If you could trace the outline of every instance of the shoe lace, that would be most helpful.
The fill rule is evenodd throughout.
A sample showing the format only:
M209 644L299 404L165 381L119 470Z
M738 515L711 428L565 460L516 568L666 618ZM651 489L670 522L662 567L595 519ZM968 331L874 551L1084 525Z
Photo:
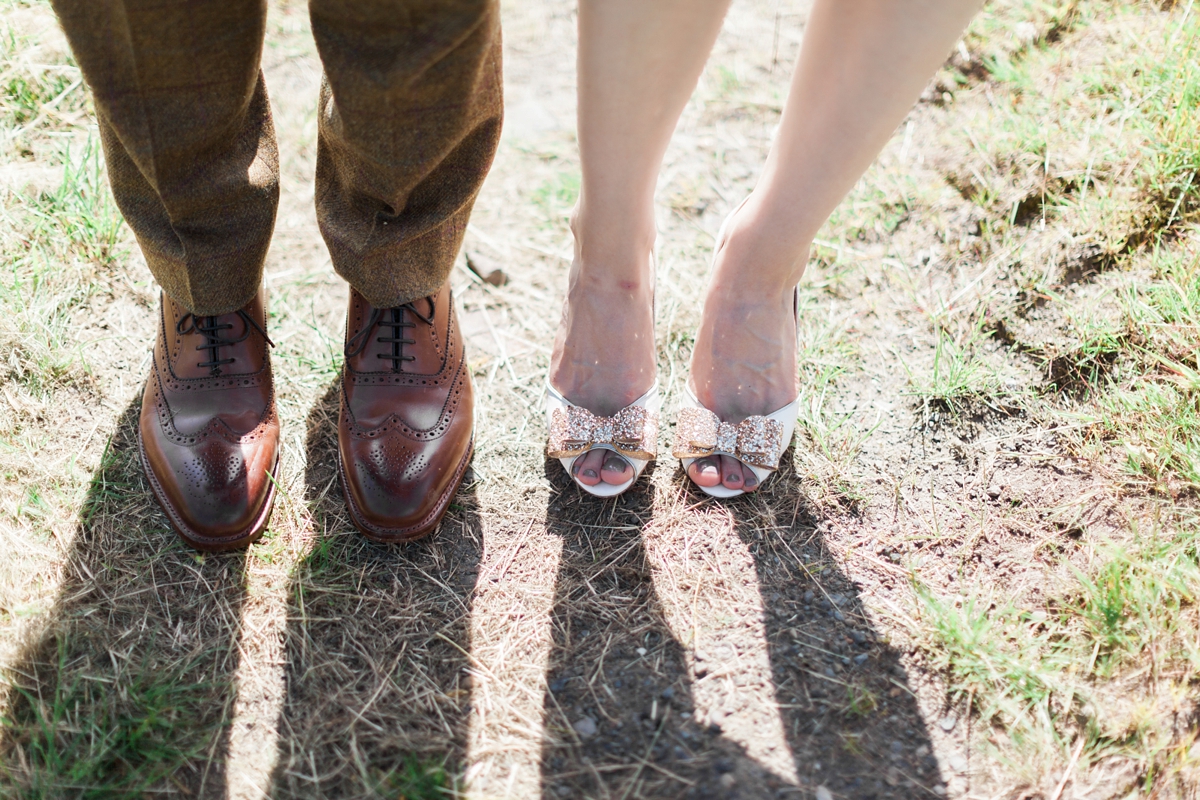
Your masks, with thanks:
M391 345L391 354L377 353L378 358L392 361L392 372L403 372L403 363L415 360L416 356L404 354L403 345L415 345L416 340L404 337L404 328L416 328L416 322L407 320L408 313L428 325L433 325L436 308L433 296L424 299L429 305L429 311L427 316L420 313L412 302L388 309L377 308L373 309L367 323L361 330L348 340L344 351L347 358L359 355L365 348L369 340L370 333L378 327L383 328L391 328L391 336L380 336L376 338L377 342Z
M274 348L274 344L259 324L242 309L235 312L245 323L244 332L236 338L225 338L221 336L220 331L234 328L232 322L221 322L221 316L198 316L188 312L177 322L176 331L181 335L196 333L204 337L204 343L197 345L196 350L208 350L208 361L201 362L198 366L209 368L212 376L221 376L221 366L236 362L235 357L220 358L220 348L240 343L248 338L252 330L257 331L270 346Z

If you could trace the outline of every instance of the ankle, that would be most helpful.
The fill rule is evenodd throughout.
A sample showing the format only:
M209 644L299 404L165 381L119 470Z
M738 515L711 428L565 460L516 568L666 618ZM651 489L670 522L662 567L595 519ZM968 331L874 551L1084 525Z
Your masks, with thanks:
M632 302L649 304L653 296L653 282L649 269L637 270L627 261L623 268L608 268L612 262L588 265L575 260L569 273L567 295L570 301L585 299L597 300L604 304Z
M808 226L786 213L780 214L773 203L760 201L755 193L737 211L727 224L714 256L713 285L725 292L746 297L791 297L805 270L813 238Z
M791 308L796 288L803 275L807 259L807 251L803 257L792 259L786 254L774 254L752 247L742 247L732 241L718 254L707 293L708 298L724 306L767 305Z
M574 238L575 257L571 272L572 284L579 282L591 289L603 291L633 291L652 285L653 262L652 257L656 236L652 213L644 220L638 214L608 215L592 214L580 203L571 214L570 225Z

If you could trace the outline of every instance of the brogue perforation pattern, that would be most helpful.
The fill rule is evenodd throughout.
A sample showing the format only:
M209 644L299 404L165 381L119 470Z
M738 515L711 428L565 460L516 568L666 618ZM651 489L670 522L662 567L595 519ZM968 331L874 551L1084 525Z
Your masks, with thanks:
M401 475L402 479L409 480L412 473L414 462L424 460L417 457L414 451L396 439L386 439L369 451L365 459L355 464L355 469L359 476L361 485L372 494L386 500L389 496L388 485L394 482L394 475Z
M246 467L244 458L238 453L231 453L226 457L221 457L212 450L199 449L186 465L183 471L184 481L198 491L212 491L221 487L235 486L242 481Z

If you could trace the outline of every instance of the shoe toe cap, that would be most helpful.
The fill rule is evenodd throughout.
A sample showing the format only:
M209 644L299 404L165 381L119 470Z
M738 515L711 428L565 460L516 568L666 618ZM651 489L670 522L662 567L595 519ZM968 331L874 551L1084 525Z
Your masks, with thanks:
M447 436L428 442L417 442L398 435L383 436L362 441L343 454L343 473L353 512L382 535L416 536L437 522L437 517L448 501L447 495L455 488L456 478L460 477L462 462L470 447L469 431L466 437Z
M187 538L205 543L240 539L252 533L270 496L277 449L276 437L260 436L253 441L236 443L214 436L192 446L158 442L146 448L148 465L153 473L168 511Z

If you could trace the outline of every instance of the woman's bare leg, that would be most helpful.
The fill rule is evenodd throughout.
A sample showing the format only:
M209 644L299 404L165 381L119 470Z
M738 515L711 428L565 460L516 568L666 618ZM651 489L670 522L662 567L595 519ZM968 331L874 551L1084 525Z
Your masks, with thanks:
M796 350L792 295L803 273L813 237L880 151L980 5L982 0L816 0L807 26L780 127L757 186L730 223L724 245L717 255L691 364L692 387L701 403L729 422L775 411L796 398ZM732 458L695 461L688 473L699 485L755 488L755 478Z
M720 27L728 0L579 0L578 135L582 161L581 196L571 222L575 237L575 253L562 320L555 342L550 371L551 383L569 400L598 414L611 415L643 395L653 384L656 365L652 305L652 252L656 233L653 198L659 167L679 116L695 86ZM596 450L575 463L576 477L591 486L604 480L617 485L628 480L628 463L607 451Z

